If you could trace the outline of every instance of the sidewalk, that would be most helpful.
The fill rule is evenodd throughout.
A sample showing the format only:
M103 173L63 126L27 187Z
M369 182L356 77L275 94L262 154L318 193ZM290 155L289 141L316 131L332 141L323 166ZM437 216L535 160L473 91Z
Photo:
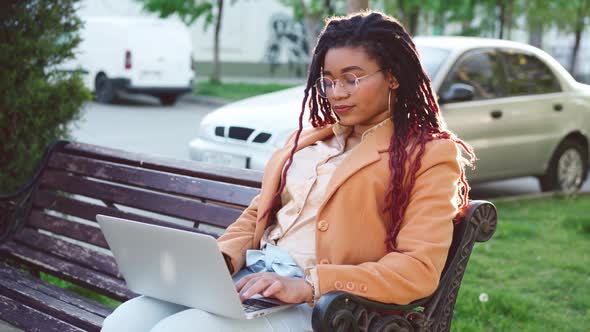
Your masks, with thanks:
M304 85L306 82L306 78L286 77L259 77L237 76L224 76L220 79L225 83L243 83L266 84L274 84L297 85ZM194 79L195 82L205 81L209 80L209 76L201 76L197 75Z
M232 101L221 98L206 96L201 95L197 95L193 93L188 93L181 96L179 100L190 103L194 103L203 105L207 105L216 107L220 107L227 104Z

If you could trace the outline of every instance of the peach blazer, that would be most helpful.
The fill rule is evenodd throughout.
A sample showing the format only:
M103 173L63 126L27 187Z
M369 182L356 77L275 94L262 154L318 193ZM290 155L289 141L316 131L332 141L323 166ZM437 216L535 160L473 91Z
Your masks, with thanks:
M386 225L391 222L389 214L384 212L384 198L390 177L388 147L393 131L393 124L390 120L386 125L381 126L365 137L336 169L328 185L325 197L317 212L316 245L317 272L320 295L337 290L345 291L380 302L404 304L432 294L438 285L452 239L453 227L452 221L457 212L456 198L460 173L460 150L453 141L440 139L427 143L403 222L396 241L399 252L388 252L386 248ZM280 181L280 174L293 146L294 136L292 134L287 144L272 155L264 171L261 192L218 240L221 251L230 257L235 273L244 266L246 249L258 249L262 235L269 218L261 216L269 205ZM301 135L298 150L334 135L331 126L303 130Z

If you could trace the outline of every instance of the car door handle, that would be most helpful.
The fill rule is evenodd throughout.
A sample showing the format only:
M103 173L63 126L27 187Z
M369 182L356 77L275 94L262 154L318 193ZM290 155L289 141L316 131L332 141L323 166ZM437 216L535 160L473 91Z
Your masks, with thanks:
M498 119L502 117L503 113L501 110L494 110L490 112L491 117L495 119Z
M554 104L553 107L554 111L559 112L561 112L563 109L563 105L561 104Z

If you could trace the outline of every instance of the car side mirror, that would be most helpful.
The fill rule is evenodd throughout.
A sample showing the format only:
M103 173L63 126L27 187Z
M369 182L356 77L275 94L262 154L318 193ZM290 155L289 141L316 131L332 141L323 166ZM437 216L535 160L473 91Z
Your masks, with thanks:
M462 83L453 83L444 95L440 98L440 102L443 103L466 101L474 100L475 95L475 91L474 87L468 84Z

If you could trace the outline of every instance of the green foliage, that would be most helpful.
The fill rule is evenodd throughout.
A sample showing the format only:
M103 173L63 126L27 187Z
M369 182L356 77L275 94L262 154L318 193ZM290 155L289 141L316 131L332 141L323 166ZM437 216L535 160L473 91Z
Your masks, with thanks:
M540 25L546 27L555 26L568 32L573 31L590 17L590 0L457 0L453 1L435 0L384 0L384 7L385 11L399 19L408 28L411 14L416 11L423 15L430 15L434 18L433 22L438 30L444 31L445 26L451 23L462 23L462 31L458 34L475 36L490 35L497 35L497 27L500 22L505 26L518 27L519 17L524 16L528 26ZM503 18L499 16L500 7L504 9L505 14Z
M206 30L214 21L214 11L217 6L218 0L200 1L172 0L136 0L144 5L142 6L146 11L159 14L160 18L166 18L174 14L175 14L187 25L191 25L202 16L204 19L204 26Z
M135 0L143 4L143 9L149 12L158 14L162 18L166 18L175 14L187 25L191 25L201 17L204 19L204 29L207 30L215 21L219 6L221 0L188 1L184 0ZM230 4L234 4L237 0L231 0Z
M0 5L0 134L3 142L0 148L0 194L12 191L31 177L38 162L46 146L55 139L68 137L68 123L77 119L83 102L90 98L90 94L84 87L79 73L65 72L58 69L60 64L73 57L73 51L80 39L77 34L82 22L76 17L75 10L78 0L5 0Z
M284 5L292 8L293 12L293 18L297 21L303 21L306 12L311 17L313 17L322 20L332 15L346 15L346 1L342 0L334 0L330 1L320 0L312 0L303 2L300 0L279 0ZM301 6L305 2L305 7Z
M553 23L562 30L569 32L574 32L578 29L583 29L589 19L590 21L590 0L571 0L553 1L545 0L552 4L549 8L550 16L547 17L550 19L549 23Z

